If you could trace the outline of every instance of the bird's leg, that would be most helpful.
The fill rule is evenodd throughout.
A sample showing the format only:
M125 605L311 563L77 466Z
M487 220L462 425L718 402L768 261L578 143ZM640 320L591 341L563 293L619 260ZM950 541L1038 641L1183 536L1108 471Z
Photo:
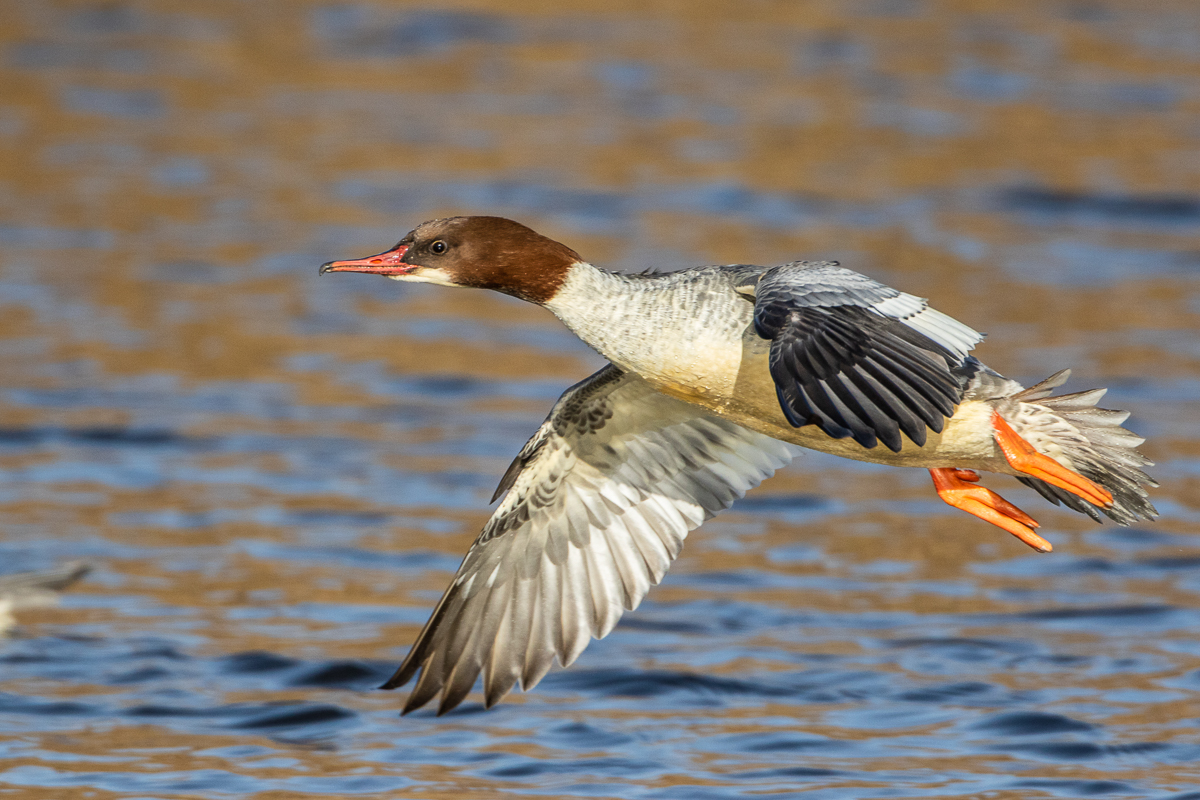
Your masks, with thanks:
M1053 459L1036 451L1032 445L1015 432L999 413L995 413L993 418L994 438L1005 458L1012 467L1021 472L1072 493L1099 507L1110 507L1114 501L1111 493L1091 480L1063 466Z
M979 475L972 470L949 468L935 468L929 470L939 497L946 503L978 517L1007 531L1032 548L1041 552L1050 552L1053 545L1033 531L1039 524L1018 508L990 490L974 484L979 480Z

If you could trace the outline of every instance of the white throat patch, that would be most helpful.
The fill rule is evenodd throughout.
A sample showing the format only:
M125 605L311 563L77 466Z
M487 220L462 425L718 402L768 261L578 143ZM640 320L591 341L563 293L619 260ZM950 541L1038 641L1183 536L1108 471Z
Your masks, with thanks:
M452 280L450 274L444 270L439 268L419 267L411 273L386 276L394 280L413 282L421 282L453 287L461 286Z

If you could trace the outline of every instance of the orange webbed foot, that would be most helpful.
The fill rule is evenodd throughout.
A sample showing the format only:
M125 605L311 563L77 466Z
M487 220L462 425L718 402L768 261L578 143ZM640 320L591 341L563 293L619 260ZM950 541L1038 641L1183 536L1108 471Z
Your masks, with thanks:
M1053 545L1033 531L1039 524L1018 508L990 490L974 484L979 480L979 475L972 470L948 468L937 468L929 470L939 497L948 504L980 518L1007 531L1032 548L1041 552L1050 552Z
M1036 451L1031 444L1018 435L997 412L993 418L994 438L1009 464L1018 471L1072 493L1099 507L1110 507L1114 501L1111 493L1091 480L1063 466L1053 459Z

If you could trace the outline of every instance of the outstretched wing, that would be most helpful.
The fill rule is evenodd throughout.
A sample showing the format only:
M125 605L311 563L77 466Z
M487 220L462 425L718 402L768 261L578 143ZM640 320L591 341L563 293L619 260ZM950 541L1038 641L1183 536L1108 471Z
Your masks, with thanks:
M816 424L832 438L851 437L868 449L881 441L894 452L902 449L901 432L918 445L924 445L927 427L938 433L961 399L963 386L953 370L963 365L968 351L983 338L978 332L929 307L925 299L905 294L830 262L796 262L767 270L753 289L755 297L754 325L758 334L770 341L769 366L783 412L793 426Z
M466 555L454 579L402 665L383 688L394 688L421 674L403 712L419 708L440 693L439 715L459 705L483 672L486 705L495 704L519 682L528 691L546 674L555 657L566 667L581 653L592 637L605 637L625 610L634 609L652 584L657 584L680 551L685 535L792 459L788 446L657 392L642 379L610 365L565 392L545 422L517 456L496 493L508 493Z

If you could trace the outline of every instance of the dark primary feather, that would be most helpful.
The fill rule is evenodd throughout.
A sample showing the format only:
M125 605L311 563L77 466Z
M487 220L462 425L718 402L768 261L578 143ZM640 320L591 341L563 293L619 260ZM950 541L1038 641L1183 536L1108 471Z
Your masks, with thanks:
M826 262L813 265L799 263L771 269L757 283L754 322L757 333L770 341L769 366L783 413L793 426L816 424L832 438L852 438L868 449L880 442L895 452L902 448L901 432L918 445L924 445L927 428L939 433L962 396L962 385L952 370L964 363L963 356L900 319L880 312L876 306L897 298L917 301L870 279ZM913 302L912 318L925 309Z
M406 713L440 696L439 714L460 704L482 673L486 705L491 706L518 684L528 690L544 676L556 658L566 666L580 654L590 639L608 634L624 610L635 608L650 586L658 582L679 552L686 534L791 459L786 445L658 393L643 380L610 365L564 393L541 428L524 447L502 479L498 493L508 492L468 553L406 659L384 688L397 688L420 674L404 709Z

